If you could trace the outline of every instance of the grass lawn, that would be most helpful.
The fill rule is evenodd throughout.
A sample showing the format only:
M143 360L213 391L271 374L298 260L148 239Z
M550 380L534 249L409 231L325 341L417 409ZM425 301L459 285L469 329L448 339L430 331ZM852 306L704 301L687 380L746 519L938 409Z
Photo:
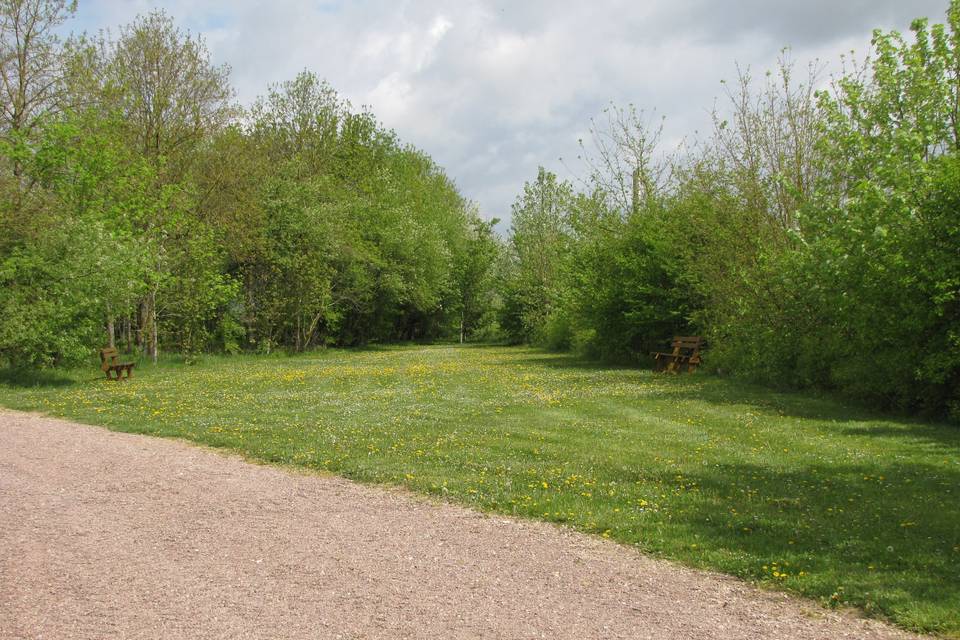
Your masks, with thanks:
M960 638L960 429L880 416L807 395L777 393L708 376L661 377L646 371L590 366L569 357L521 348L435 346L325 352L297 357L209 357L194 367L173 363L140 366L132 383L107 383L93 367L57 378L25 380L10 374L0 380L0 404L105 425L117 430L183 438L240 452L249 458L329 471L365 482L393 483L486 510L558 522L636 546L647 552L815 598L828 605L854 606L909 628Z

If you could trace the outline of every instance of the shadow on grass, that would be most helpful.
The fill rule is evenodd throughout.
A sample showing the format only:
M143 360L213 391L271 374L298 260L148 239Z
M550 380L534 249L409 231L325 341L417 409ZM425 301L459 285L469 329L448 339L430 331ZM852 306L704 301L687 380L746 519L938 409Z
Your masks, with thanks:
M503 360L502 364L508 366L523 365L568 370L599 371L620 370L652 375L663 385L663 393L675 398L703 401L718 405L746 405L760 412L783 417L842 422L882 422L886 424L853 428L840 432L846 435L905 437L935 441L950 446L960 447L960 426L874 409L836 395L808 391L779 389L700 372L693 374L653 374L651 369L637 366L600 362L568 354L541 352L519 358Z
M663 394L672 398L698 400L720 405L748 405L764 413L802 418L845 421L859 420L888 419L892 417L867 408L842 402L839 398L798 391L780 390L700 372L693 374L677 374L655 373L649 368L635 365L601 362L570 354L541 351L515 358L505 359L499 363L505 366L531 366L565 370L600 371L621 371L649 375L661 385Z
M811 465L787 471L747 464L720 464L703 473L688 475L686 481L695 480L698 493L685 504L686 513L673 515L696 535L706 549L720 550L732 558L754 557L756 566L752 572L737 559L727 570L739 568L746 578L771 579L771 564L789 562L788 572L795 580L787 586L827 599L840 586L846 600L868 611L875 610L928 631L960 632L960 504L955 493L960 486L960 471L936 464L918 463ZM799 578L798 571L805 571L809 578ZM936 609L927 622L922 619Z
M500 360L499 364L513 367L518 365L523 366L541 367L568 370L598 371L619 370L641 372L646 372L650 369L622 363L611 363L603 362L565 353L556 353L544 351L529 354L522 357Z
M72 378L68 377L61 372L19 368L5 368L0 370L0 385L15 388L55 388L68 386L77 382Z
M824 426L838 436L883 438L934 445L960 451L960 427L946 423L929 421L916 417L878 411L835 397L799 391L782 391L707 375L696 381L679 377L668 377L665 382L672 396L680 399L704 401L719 406L746 405L758 412L772 416L832 423Z
M953 448L960 455L960 428L955 426L909 422L896 424L884 423L846 428L840 431L841 435L859 437L871 437L897 439L907 439L922 443L931 444L941 447Z

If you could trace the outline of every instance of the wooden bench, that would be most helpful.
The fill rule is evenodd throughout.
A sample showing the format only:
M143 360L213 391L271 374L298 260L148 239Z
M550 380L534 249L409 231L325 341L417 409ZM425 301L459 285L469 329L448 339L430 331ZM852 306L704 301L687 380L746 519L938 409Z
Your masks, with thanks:
M689 373L693 373L701 362L700 351L703 341L700 336L675 336L671 344L672 352L651 352L655 359L654 370L660 372L678 373L685 370Z
M100 350L101 368L106 374L107 379L115 379L118 381L122 379L122 373L126 371L126 379L132 378L132 373L135 363L133 362L121 362L119 353L117 349L112 347L108 347ZM111 373L115 373L116 378L112 377Z

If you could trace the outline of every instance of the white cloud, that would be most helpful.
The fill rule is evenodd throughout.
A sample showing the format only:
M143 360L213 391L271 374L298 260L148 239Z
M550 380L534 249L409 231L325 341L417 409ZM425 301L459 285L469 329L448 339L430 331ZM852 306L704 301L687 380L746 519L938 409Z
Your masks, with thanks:
M434 21L429 33L435 41L439 41L454 24L442 16L437 16Z

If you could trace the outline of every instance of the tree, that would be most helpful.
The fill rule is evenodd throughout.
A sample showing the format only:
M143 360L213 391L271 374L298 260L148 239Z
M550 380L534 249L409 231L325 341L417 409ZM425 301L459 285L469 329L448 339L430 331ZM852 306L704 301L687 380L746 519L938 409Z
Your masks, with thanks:
M582 152L581 159L589 170L588 180L592 189L603 196L609 209L617 211L624 217L654 202L670 181L673 161L670 157L658 155L663 131L663 119L655 127L644 112L631 105L624 107L611 104L603 110L604 121L590 120L591 148L580 140Z
M44 365L76 363L85 356L103 333L103 322L130 307L146 289L149 250L136 235L136 222L146 207L153 206L152 190L154 175L150 165L131 152L117 134L119 122L102 119L99 113L75 114L67 112L36 127L32 152L23 163L23 177L35 183L38 200L42 195L42 215L31 219L30 231L0 254L0 310L0 351L11 363Z
M225 126L237 112L231 102L234 94L229 82L229 66L213 64L203 39L180 31L169 16L162 12L152 12L121 28L116 40L103 36L94 40L81 39L73 43L72 54L78 63L74 68L78 71L71 79L75 99L99 105L107 112L123 114L133 143L146 156L166 160L170 169L182 169L191 152L208 136Z
M60 106L62 65L56 29L76 11L76 0L1 0L0 5L0 124L0 130L6 135L21 133L28 134L33 130L42 114Z
M832 91L819 94L826 122L822 150L833 180L823 181L800 221L806 259L797 268L815 276L814 285L799 289L832 311L835 318L822 333L830 355L821 365L828 383L876 403L937 413L951 411L956 418L960 401L960 324L960 263L957 259L958 222L956 215L957 161L960 147L960 1L952 1L944 24L931 25L923 19L912 22L912 42L897 32L874 32L874 58L864 73L841 77Z
M500 322L514 341L536 341L543 338L546 322L561 295L563 261L569 247L569 232L568 219L573 193L570 183L558 181L556 175L540 167L535 181L525 183L523 192L512 206L511 234L509 244L513 267L504 291L505 300Z
M455 313L458 318L458 335L460 344L465 342L489 322L489 318L494 308L495 287L494 269L502 249L494 230L495 225L500 221L495 218L486 222L474 213L471 216L469 233L465 239L465 243L455 261L454 274L456 285Z
M282 344L300 350L319 344L359 344L370 340L430 338L447 332L455 296L455 269L470 231L465 205L453 184L422 151L400 145L394 132L383 129L369 112L354 113L330 86L308 71L291 80L272 87L253 107L247 129L224 136L243 148L244 161L256 166L256 187L243 190L245 204L241 213L220 212L231 237L243 240L243 253L233 253L234 269L243 277L245 318L250 338L265 345ZM236 214L245 222L241 226L234 223ZM241 193L233 183L229 192Z
M91 41L80 39L72 42L69 84L75 103L94 105L107 116L122 116L127 141L154 165L158 179L156 196L170 207L154 209L155 217L141 219L142 230L155 249L150 289L139 305L138 319L140 339L155 362L159 352L160 308L174 308L158 302L157 295L169 271L167 256L179 252L179 248L166 245L179 234L172 231L187 209L193 208L189 192L183 185L200 144L228 122L235 112L231 102L233 92L228 81L229 67L213 65L203 40L180 31L165 13L153 12L122 28L116 41L104 37Z
M44 116L55 112L62 107L60 48L56 28L75 11L76 3L63 0L0 0L0 143L5 148L1 154L3 165L0 172L0 255L28 234L35 218L43 218L43 196L32 195L33 183L22 176L24 164L29 162L34 134Z
M749 70L738 69L737 80L733 87L726 83L729 112L727 118L716 108L713 113L714 132L710 150L730 174L732 184L749 208L758 211L765 211L785 229L797 228L797 211L810 197L823 171L818 146L822 133L821 113L818 108L815 92L819 81L820 67L816 60L808 65L806 77L799 82L795 81L794 66L785 49L775 71L768 72L760 89L756 90Z

